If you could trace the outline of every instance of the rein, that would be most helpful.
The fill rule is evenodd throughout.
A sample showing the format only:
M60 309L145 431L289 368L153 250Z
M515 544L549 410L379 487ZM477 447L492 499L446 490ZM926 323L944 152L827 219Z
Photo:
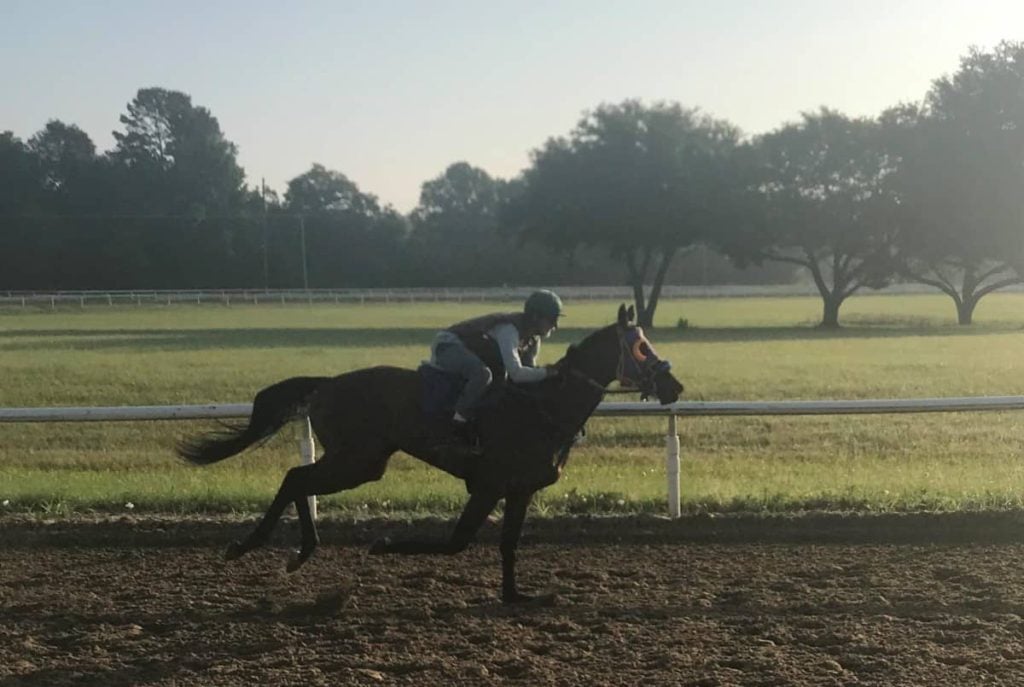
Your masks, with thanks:
M601 384L583 372L570 366L567 370L568 373L585 382L596 390L600 391L602 395L609 393L605 386Z

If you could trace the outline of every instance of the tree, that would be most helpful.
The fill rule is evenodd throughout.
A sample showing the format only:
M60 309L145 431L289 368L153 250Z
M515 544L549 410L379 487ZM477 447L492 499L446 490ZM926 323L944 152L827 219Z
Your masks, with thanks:
M893 108L882 117L888 132L888 144L898 161L897 172L889 182L899 202L898 221L901 272L906 278L936 287L954 299L959 325L970 325L979 299L998 289L1021 282L1024 271L1024 44L1003 42L990 54L975 49L962 59L957 73L936 80L922 105Z
M278 245L283 247L283 253L294 257L286 262L288 273L299 274L303 268L302 259L307 260L309 285L319 288L341 286L370 286L386 283L400 276L404 267L403 245L407 230L406 220L389 206L382 207L375 195L364 193L342 173L314 164L309 171L289 181L285 197L284 214L277 224ZM305 242L305 254L287 247L300 245Z
M236 263L236 245L249 239L238 236L238 223L233 220L245 203L244 172L237 163L237 147L223 136L217 121L206 108L194 106L187 94L160 88L140 89L120 119L125 131L113 133L117 145L110 154L117 193L113 201L117 214L125 217L119 229L122 241L127 237L136 244L133 262L146 264L142 273L148 283L185 283L195 286L222 286Z
M36 157L40 166L43 186L48 192L65 198L77 191L77 187L86 184L90 174L97 162L95 146L87 134L75 125L68 125L58 120L50 120L42 131L35 134L28 142L28 148Z
M35 285L33 269L36 265L34 250L37 235L34 231L33 216L38 214L41 197L41 177L38 159L24 143L10 131L0 132L0 288L11 289L30 288Z
M489 177L488 173L465 162L457 162L448 166L442 174L422 184L419 205L410 213L411 233L409 239L409 252L416 256L422 266L417 275L419 283L430 283L440 285L485 285L514 280L521 263L514 246L498 232L498 211L507 182Z
M326 169L322 164L314 163L310 170L290 180L285 195L285 203L288 211L297 214L313 214L329 212L341 213L348 212L366 216L375 216L380 213L380 204L375 196L361 192L357 185L340 172Z
M36 287L54 289L93 286L97 280L109 276L110 270L96 260L113 219L102 221L98 218L108 211L109 196L112 189L108 164L96 154L95 146L87 134L75 125L51 119L45 127L30 138L27 146L37 161L39 174L41 213L33 219L32 249L39 252L33 275Z
M141 89L127 107L128 113L119 117L126 130L112 133L117 143L111 157L131 170L134 176L149 185L148 201L163 210L200 216L234 210L241 200L244 189L244 172L237 163L237 147L223 136L217 121L206 108L193 106L190 97L184 93L157 88Z
M28 146L9 131L0 132L0 215L8 217L23 214L36 205L41 185L39 161Z
M885 180L891 169L876 122L865 119L853 119L824 107L816 113L805 113L801 122L787 125L755 140L745 152L746 206L752 218L731 235L725 250L738 262L769 260L793 264L808 269L823 300L822 327L838 327L840 305L859 289L884 287L893 273L891 228L888 214L893 200L885 193Z
M585 115L567 138L552 138L532 155L532 166L523 173L521 191L506 206L501 221L524 237L569 255L580 246L602 246L624 265L633 292L640 325L651 327L666 273L675 257L710 237L726 216L730 193L730 158L741 137L736 127L676 104L661 103L649 106L630 100L617 105L604 105Z

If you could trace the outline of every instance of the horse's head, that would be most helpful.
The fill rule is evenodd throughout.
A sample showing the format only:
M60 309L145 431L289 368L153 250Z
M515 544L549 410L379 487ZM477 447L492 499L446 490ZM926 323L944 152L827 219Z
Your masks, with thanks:
M684 387L672 374L670 362L660 358L640 327L634 323L635 312L633 306L620 305L616 324L600 330L589 336L577 346L571 346L563 362L570 368L579 369L603 386L617 378L623 386L637 388L643 397L655 396L663 405L677 401Z
M622 385L636 387L644 398L654 396L663 404L675 403L685 387L672 375L670 362L660 358L642 329L634 323L635 310L631 305L628 309L623 303L619 308L616 326L619 342L619 359L617 371L617 377Z

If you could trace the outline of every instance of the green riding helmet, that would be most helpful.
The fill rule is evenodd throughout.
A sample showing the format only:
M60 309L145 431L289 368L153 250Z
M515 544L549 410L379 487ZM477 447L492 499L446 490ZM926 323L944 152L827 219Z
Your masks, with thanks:
M546 318L553 322L557 322L557 319L563 314L562 303L560 298L553 292L549 290L540 290L531 294L525 302L524 311L527 316L536 319Z

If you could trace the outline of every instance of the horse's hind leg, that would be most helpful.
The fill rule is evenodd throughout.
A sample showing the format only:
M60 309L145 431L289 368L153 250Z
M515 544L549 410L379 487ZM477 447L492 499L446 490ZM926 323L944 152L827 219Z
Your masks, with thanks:
M285 509L289 504L295 502L298 483L306 481L304 475L318 464L313 464L290 469L286 475L273 501L255 529L243 540L232 542L225 553L225 560L233 560L266 543Z
M300 548L288 563L288 572L296 570L312 555L319 541L307 500L309 496L329 494L356 487L366 482L380 479L384 472L392 450L380 449L370 454L365 450L360 452L347 452L343 455L337 451L327 453L316 463L293 468L287 472L275 498L257 527L245 540L231 544L225 555L226 560L233 560L253 549L265 544L288 504L294 503L299 519L301 534Z

